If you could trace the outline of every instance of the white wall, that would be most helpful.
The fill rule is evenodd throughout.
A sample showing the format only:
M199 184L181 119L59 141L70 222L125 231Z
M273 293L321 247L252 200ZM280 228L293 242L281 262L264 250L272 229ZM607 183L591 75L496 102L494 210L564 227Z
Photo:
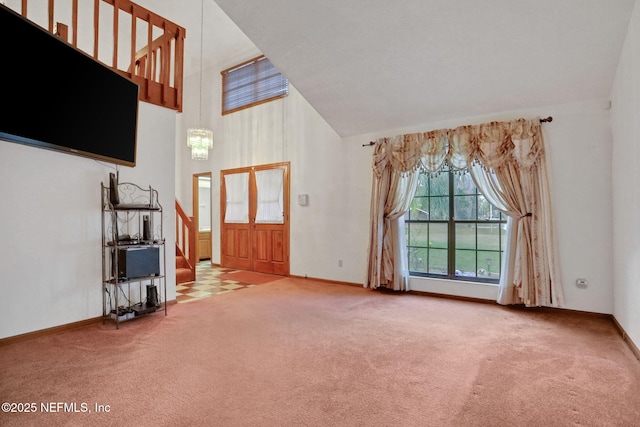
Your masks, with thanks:
M613 188L614 282L614 315L636 345L640 346L640 224L638 220L640 209L640 123L640 6L636 3L621 56L612 92L613 170Z
M108 174L112 171L113 165L71 155L0 141L0 235L2 239L0 252L0 338L11 336L96 317L102 315L101 274L101 227L100 182L108 183ZM175 251L173 196L175 192L174 177L174 155L175 111L140 102L139 111L137 167L120 167L120 180L157 188L160 201L166 209L164 214L167 255L167 278L168 300L175 299L175 266L173 262Z

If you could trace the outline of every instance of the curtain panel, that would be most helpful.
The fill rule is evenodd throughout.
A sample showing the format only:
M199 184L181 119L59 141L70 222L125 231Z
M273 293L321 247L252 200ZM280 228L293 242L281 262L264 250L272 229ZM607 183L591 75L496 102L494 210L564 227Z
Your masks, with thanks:
M365 287L376 288L382 286L400 290L408 290L408 274L404 224L403 219L414 196L419 172L438 173L446 163L454 171L470 171L478 189L494 206L509 216L507 246L498 302L502 304L522 303L528 306L560 306L564 302L558 267L553 219L544 145L539 119L533 120L518 119L510 122L496 122L377 139L373 157L373 176L368 278Z

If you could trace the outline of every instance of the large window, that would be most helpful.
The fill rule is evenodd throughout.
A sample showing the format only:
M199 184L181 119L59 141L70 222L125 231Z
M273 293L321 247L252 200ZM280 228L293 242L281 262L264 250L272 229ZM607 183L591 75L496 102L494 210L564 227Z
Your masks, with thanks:
M266 57L261 56L223 71L222 72L222 114L228 114L246 108L283 97L288 95L288 81L271 63Z
M506 234L506 217L494 207L480 194L468 173L455 173L446 169L440 173L432 176L422 173L419 178L418 187L410 209L405 218L406 240L407 244L409 269L412 275L419 275L497 283L499 280Z

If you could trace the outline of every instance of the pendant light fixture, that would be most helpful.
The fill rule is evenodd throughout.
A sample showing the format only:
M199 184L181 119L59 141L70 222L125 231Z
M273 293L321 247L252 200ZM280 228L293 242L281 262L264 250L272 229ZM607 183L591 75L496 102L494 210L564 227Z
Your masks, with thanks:
M213 146L213 133L211 130L204 128L189 128L187 131L187 145L191 150L191 157L195 160L207 160L209 151ZM203 54L203 34L204 30L203 26L204 14L204 0L201 0L201 23L200 46L200 71L199 80L199 123L202 124L202 78L203 72L202 68Z

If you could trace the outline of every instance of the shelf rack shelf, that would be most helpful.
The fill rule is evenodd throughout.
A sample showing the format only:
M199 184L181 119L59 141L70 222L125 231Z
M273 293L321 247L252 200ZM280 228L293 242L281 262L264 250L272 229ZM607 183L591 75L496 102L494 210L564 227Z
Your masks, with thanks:
M119 183L111 178L109 187L101 182L102 230L102 273L103 321L112 320L118 329L123 321L161 311L167 315L166 293L166 269L165 240L163 232L163 209L158 200L157 191L150 187L144 188L132 183Z

